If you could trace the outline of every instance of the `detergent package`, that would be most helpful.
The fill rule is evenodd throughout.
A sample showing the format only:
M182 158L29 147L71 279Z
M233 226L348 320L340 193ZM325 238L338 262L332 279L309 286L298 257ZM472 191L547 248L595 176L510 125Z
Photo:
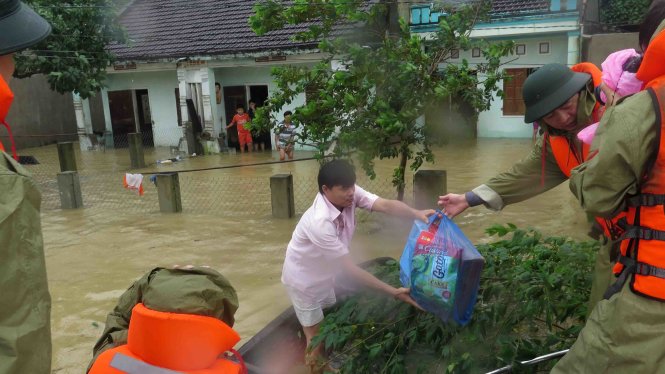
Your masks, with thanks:
M411 289L411 295L417 303L427 311L436 315L445 323L452 318L457 324L464 325L470 321L476 300L481 274L485 261L475 247L453 222L438 211L427 224L421 221L415 221L400 260L400 278L403 286Z

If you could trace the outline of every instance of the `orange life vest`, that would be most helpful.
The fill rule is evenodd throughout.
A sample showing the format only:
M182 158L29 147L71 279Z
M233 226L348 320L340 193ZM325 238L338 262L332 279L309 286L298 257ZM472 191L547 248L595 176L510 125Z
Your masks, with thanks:
M6 127L9 134L12 145L12 149L14 158L18 160L16 153L14 144L13 139L9 125L6 124L5 119L8 113L14 98L14 95L9 86L2 76L0 74L0 124ZM0 140L0 152L4 152L5 148Z
M552 149L554 157L560 169L564 175L569 178L573 169L582 163L588 158L590 146L582 142L582 150L581 154L574 151L574 147L571 146L568 139L564 136L552 136L546 135ZM618 234L619 229L615 223L624 216L620 215L611 220L599 217L594 218L599 225L607 238L616 238Z
M570 69L575 72L582 73L586 73L591 75L593 82L594 88L599 87L602 82L602 72L597 66L592 63L588 62L584 62L572 66ZM592 114L592 123L598 122L602 116L604 111L604 107L597 101L594 107Z
M623 285L628 275L633 274L630 284L631 290L637 294L665 302L665 109L665 69L661 61L665 61L665 32L661 32L649 45L636 77L646 83L646 88L653 100L659 122L659 146L657 155L646 175L640 182L640 191L638 195L626 198L627 214L623 224L625 231L622 236L620 258L613 271L620 277L617 283Z
M129 327L127 344L105 351L99 356L89 371L90 374L122 374L128 372L144 372L149 370L156 373L221 374L240 374L247 373L244 365L219 356L232 349L240 339L239 335L230 327L216 318L197 315L161 312L152 310L138 303L133 309Z

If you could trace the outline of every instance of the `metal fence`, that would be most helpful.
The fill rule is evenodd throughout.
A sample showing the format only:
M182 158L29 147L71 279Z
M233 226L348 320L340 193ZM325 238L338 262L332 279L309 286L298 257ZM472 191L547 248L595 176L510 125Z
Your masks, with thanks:
M205 214L223 216L265 216L271 214L270 176L281 173L292 174L294 179L294 194L296 214L301 214L311 205L318 190L316 175L319 167L316 161L309 160L311 153L301 152L295 156L304 160L285 164L277 163L277 153L269 152L252 155L228 154L201 156L165 165L157 165L154 160L172 157L172 150L168 148L148 148L145 152L146 162L153 161L144 169L130 170L129 151L125 149L112 149L89 151L81 151L76 148L76 159L82 194L84 209L113 211L117 214L159 213L158 191L149 178L155 172L178 172L183 212L189 214ZM42 211L54 211L60 209L60 195L56 178L60 168L57 149L55 145L25 150L22 154L34 156L40 164L25 166L32 174L42 193ZM389 178L378 178L371 181L359 171L358 184L367 190L386 198L396 198L396 192ZM141 196L123 188L124 173L143 173L145 194ZM405 195L408 203L412 194L412 186L408 184ZM191 169L207 169L216 167L229 167L225 169L195 171ZM250 166L244 164L259 164Z

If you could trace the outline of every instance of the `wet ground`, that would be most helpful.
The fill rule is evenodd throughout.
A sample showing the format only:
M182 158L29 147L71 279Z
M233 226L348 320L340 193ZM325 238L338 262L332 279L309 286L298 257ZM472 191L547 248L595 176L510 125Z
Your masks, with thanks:
M43 227L48 274L53 302L52 324L54 349L53 371L57 373L82 373L90 360L93 345L103 330L106 314L113 308L119 295L135 280L154 267L181 264L209 265L224 274L236 287L240 302L235 327L245 342L290 304L279 282L285 248L298 219L273 219L270 214L269 177L277 172L294 174L297 212L302 213L312 201L316 192L317 161L305 161L181 174L184 214L160 214L153 186L148 185L146 195L141 198L123 189L119 180L130 164L125 149L78 153L86 208L74 211L60 211L52 182L57 168L53 146L24 152L36 156L43 164L31 167L44 191ZM488 241L483 229L493 224L511 222L523 227L534 227L549 235L565 235L584 240L587 229L585 217L565 184L536 198L507 208L501 213L491 212L482 207L471 209L456 220L474 243ZM480 140L472 143L448 145L436 151L436 163L423 168L448 170L448 191L460 193L471 189L528 154L530 140ZM363 216L365 222L358 226L351 250L358 260L381 256L399 257L411 222L370 218ZM276 161L276 152L198 157L174 164L150 166L143 171L160 171ZM384 160L377 163L377 180L368 182L361 178L360 184L385 197L394 197L389 180L397 160ZM146 160L169 157L168 149L146 152ZM300 152L297 157L311 157L310 153Z

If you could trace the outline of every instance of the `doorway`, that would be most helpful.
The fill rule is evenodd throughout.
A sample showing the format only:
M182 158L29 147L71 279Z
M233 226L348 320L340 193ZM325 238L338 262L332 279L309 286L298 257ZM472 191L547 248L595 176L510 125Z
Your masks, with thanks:
M114 147L119 148L123 148L128 147L128 133L142 132L143 142L144 146L154 147L154 140L151 116L149 102L148 90L123 90L121 91L109 91L108 94L113 136Z
M269 94L267 85L250 85L247 89L249 96L249 100L253 100L256 104L257 108L263 107L268 98ZM257 134L253 134L254 145L258 151L264 149L270 151L272 148L272 138L270 129L265 129Z
M226 125L230 124L236 112L237 105L241 105L247 109L246 86L228 86L223 88L224 105L226 116ZM239 152L240 149L238 139L237 128L235 125L227 130L228 138L228 146L236 148Z
M136 90L137 108L139 125L139 129L142 134L143 145L147 147L154 147L154 141L153 126L150 107L149 101L148 90Z

